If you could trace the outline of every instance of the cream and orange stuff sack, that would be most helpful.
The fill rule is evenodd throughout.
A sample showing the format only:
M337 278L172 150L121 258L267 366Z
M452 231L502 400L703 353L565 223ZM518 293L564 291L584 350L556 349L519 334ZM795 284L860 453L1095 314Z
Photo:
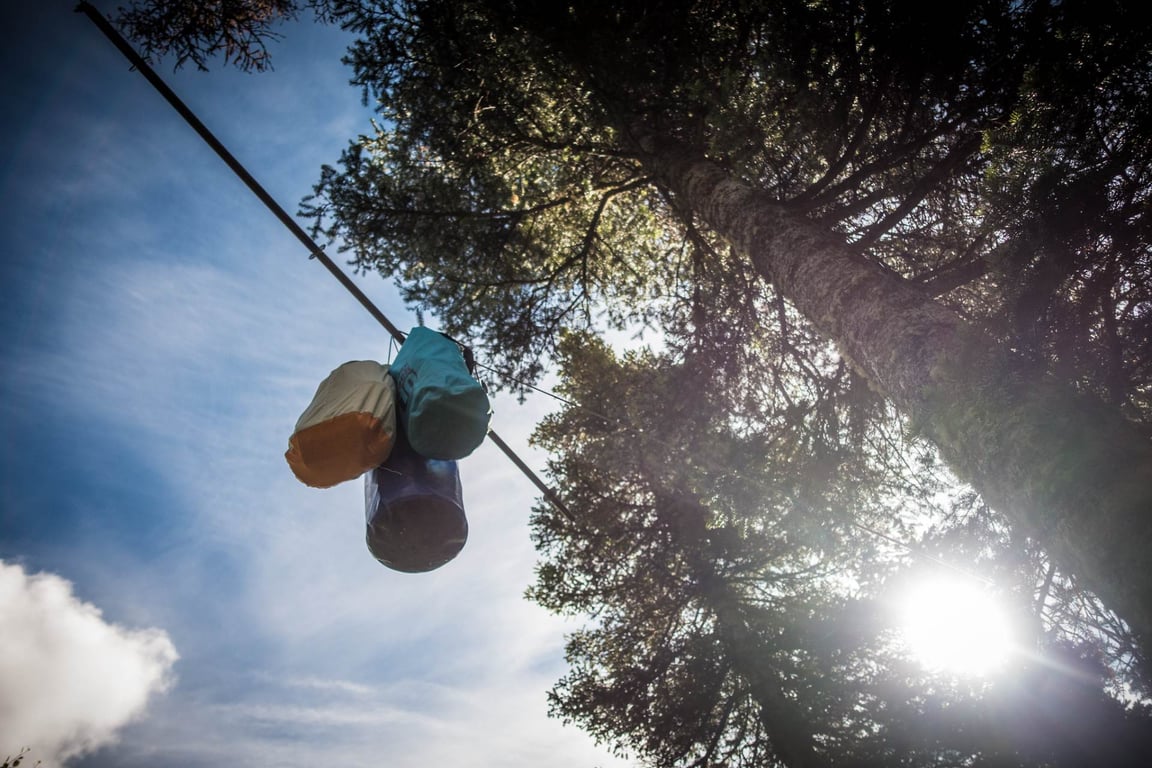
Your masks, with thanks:
M395 385L387 366L373 361L353 361L339 366L321 383L310 404L298 420L285 457L296 477L309 486L324 488L355 478L383 463L389 456L395 440Z

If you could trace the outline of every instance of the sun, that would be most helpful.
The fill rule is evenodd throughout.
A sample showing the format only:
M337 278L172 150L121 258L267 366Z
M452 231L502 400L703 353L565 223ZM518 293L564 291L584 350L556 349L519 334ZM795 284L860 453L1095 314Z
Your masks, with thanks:
M1013 653L1014 641L1012 625L1005 610L990 591L973 582L947 578L936 578L918 583L907 590L900 601L899 616L902 639L910 655L928 670L960 676L984 677L995 673L1005 665Z

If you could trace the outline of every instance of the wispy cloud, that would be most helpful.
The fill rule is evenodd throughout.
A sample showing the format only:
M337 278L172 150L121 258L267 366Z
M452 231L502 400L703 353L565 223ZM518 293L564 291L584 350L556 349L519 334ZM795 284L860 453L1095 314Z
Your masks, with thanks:
M341 679L329 679L314 677L302 677L296 678L286 677L284 678L275 678L276 682L286 687L314 691L334 693L362 697L372 696L376 691L375 687Z
M404 681L376 688L372 694L326 690L319 701L289 686L272 685L266 692L229 702L199 702L194 708L173 700L174 709L138 726L134 739L103 759L98 755L83 764L87 767L141 768L159 763L175 768L206 768L226 758L230 766L358 765L383 764L396 768L448 765L480 768L493 765L526 766L622 766L626 763L607 756L578 731L538 717L544 700L541 691L530 691L513 676L500 685L440 685L419 681Z

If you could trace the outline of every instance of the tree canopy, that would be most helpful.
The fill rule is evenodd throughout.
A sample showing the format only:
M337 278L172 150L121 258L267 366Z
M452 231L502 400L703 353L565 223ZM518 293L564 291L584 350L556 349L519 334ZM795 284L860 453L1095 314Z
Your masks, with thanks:
M338 166L326 167L304 211L361 266L394 278L409 304L434 313L445 331L476 344L502 387L522 388L557 363L570 405L541 425L536 438L552 452L552 473L577 525L540 506L532 524L543 559L531 596L550 609L596 616L568 645L572 671L552 693L555 713L661 765L951 765L1088 764L1109 743L1117 763L1147 737L1147 722L1102 691L1145 691L1144 647L1152 633L1152 516L1150 248L1152 169L1152 45L1129 2L988 0L939 6L910 2L521 2L517 0L238 2L207 5L215 16L189 15L190 2L149 0L122 14L123 24L150 48L202 66L214 52L259 70L274 19L309 8L358 35L345 60L380 118L374 132L353 140ZM921 678L894 652L882 595L908 561L895 539L990 575L1036 620L1030 634L1038 656L1024 670L978 695ZM607 331L651 330L659 343L647 352L618 355L601 339Z

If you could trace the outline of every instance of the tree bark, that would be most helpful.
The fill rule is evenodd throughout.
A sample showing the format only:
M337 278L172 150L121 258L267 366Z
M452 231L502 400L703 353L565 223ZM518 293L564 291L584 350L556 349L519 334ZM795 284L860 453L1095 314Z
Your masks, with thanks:
M1063 570L1076 575L1127 622L1144 648L1152 636L1152 498L1152 446L1118 412L1039 371L939 303L922 288L852 253L840 236L789 210L672 140L634 127L632 133L649 172L751 262L825 337L835 342L849 363L908 417L916 431L935 443L953 471L979 491L987 502L1047 549Z

